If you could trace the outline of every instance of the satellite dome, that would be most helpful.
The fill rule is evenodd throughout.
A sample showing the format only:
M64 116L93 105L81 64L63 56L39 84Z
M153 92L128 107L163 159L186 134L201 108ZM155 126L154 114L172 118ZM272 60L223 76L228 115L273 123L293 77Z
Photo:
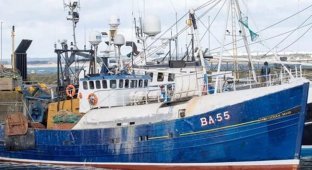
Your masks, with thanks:
M114 39L114 44L118 46L121 46L125 44L125 39L123 35L119 34L117 34Z
M89 40L90 44L95 45L97 45L101 43L102 41L102 37L101 33L97 31L94 31L90 33L89 36Z
M161 24L159 18L155 16L148 16L144 19L143 26L143 32L148 35L150 36L154 36L161 32Z

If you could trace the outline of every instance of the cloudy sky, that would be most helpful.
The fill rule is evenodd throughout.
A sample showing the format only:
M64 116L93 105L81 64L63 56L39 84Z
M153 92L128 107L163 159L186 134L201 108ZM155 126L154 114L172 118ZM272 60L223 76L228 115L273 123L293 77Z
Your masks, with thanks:
M28 51L28 56L34 58L55 57L54 48L54 43L61 39L65 39L72 40L71 23L66 20L67 9L64 10L62 0L0 0L0 19L3 23L3 58L9 58L11 51L11 38L10 34L12 25L16 26L16 45L23 39L30 39L34 41ZM94 30L101 31L105 31L109 28L108 23L110 16L115 15L120 17L121 23L119 32L125 35L127 41L136 38L133 34L133 15L137 16L145 12L145 15L155 15L160 18L162 25L162 31L175 22L175 15L182 16L188 9L197 7L207 1L201 0L80 0L81 7L79 11L80 13L80 20L77 26L78 42L78 46L82 48L85 42L88 38L88 33ZM241 6L244 12L250 19L250 27L256 32L287 17L312 4L312 0L243 0ZM311 8L289 20L273 27L270 30L261 32L260 37L264 39L294 29L300 25L307 19L305 24L312 23L312 18L308 18L312 13L312 8ZM312 51L312 29L308 33L295 44L286 49L286 51ZM282 49L295 40L309 28L308 26L299 31L294 33L289 39L287 43L276 46L277 50ZM216 31L215 36L219 34L222 26L224 26L225 17L218 17L215 22L211 31ZM222 41L222 37L211 39L212 48L220 46L218 41ZM266 43L267 46L275 46L283 37L279 38ZM266 50L261 48L253 50L263 51ZM213 17L217 10L210 15Z

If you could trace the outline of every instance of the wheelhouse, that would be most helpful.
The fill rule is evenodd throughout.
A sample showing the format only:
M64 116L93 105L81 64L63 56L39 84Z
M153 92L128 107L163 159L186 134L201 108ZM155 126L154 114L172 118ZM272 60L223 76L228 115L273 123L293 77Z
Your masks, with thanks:
M139 92L144 94L148 89L151 78L149 75L93 75L91 76L87 76L84 78L80 79L80 87L82 87L79 92L80 100L80 112L85 112L91 109L95 108L112 107L130 105L132 101L133 95Z
M83 90L105 90L120 89L139 88L145 88L149 86L149 82L152 78L148 75L135 75L137 76L129 75L110 75L106 76L100 76L85 78L81 79L80 81L82 84Z

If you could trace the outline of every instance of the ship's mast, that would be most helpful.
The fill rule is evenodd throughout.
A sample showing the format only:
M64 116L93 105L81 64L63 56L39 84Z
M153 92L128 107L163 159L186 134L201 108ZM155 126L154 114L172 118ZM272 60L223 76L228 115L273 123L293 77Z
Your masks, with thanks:
M234 61L234 73L235 79L239 79L238 65L237 58L237 37L236 33L237 35L236 24L236 8L235 1L233 0L231 0L231 7L232 23L232 35L233 47L232 52L234 53L232 53Z
M79 21L79 16L78 9L80 8L80 4L79 2L74 0L75 1L70 1L67 3L64 2L64 8L69 8L67 20L73 21L72 22L73 36L73 46L77 49L78 49L77 44L75 30L76 30L76 26Z
M55 42L55 50L54 50L57 55L57 71L58 89L62 89L62 87L65 87L70 84L78 85L79 77L81 71L84 71L84 64L89 61L90 65L90 68L95 68L91 66L93 66L94 52L92 49L88 50L85 47L83 50L79 50L77 46L76 36L75 32L76 26L79 20L79 15L78 10L80 6L79 0L67 0L63 0L64 8L69 8L67 20L72 21L73 31L73 40L68 44L66 39L60 40L58 41L62 48L58 48ZM80 66L79 64L80 62L85 63ZM75 63L75 67L71 65Z
M230 0L228 4L227 16L226 25L225 29L227 29L228 24L228 20L230 13L230 9L232 12L231 11L232 19L232 34L231 32L230 34L228 30L226 30L225 34L229 34L232 36L234 65L235 78L238 78L238 74L237 69L238 71L237 56L237 46L236 27L236 15L238 16L240 29L240 33L244 42L244 46L245 46L248 57L248 62L249 68L252 73L253 78L256 83L257 79L250 52L250 48L248 42L244 25L243 24L243 19L238 0ZM224 46L226 37L225 35L223 41L222 45L221 50L218 67L218 72L220 72L222 56L224 51ZM218 88L218 79L217 77L216 85L216 89ZM215 94L217 91L217 89L216 91L215 89Z
M249 67L252 73L254 81L257 82L257 79L253 63L251 58L250 49L247 38L245 29L242 22L240 22L240 26L242 33L243 40L244 42L248 57L249 63L248 62L249 66ZM239 18L240 21L242 21L242 12L241 12L238 0L234 0L236 5L237 11Z
M12 39L12 51L11 58L12 70L15 71L16 67L15 69L16 65L15 64L16 60L15 51L14 52L15 48L15 27L13 24L12 29L11 35Z
M199 55L202 67L204 74L207 74L206 70L206 66L205 64L203 55L199 40L199 35L198 31L195 17L195 13L194 10L190 10L189 16L189 20L190 19L192 24L192 28L194 31L195 36L197 45L199 51Z

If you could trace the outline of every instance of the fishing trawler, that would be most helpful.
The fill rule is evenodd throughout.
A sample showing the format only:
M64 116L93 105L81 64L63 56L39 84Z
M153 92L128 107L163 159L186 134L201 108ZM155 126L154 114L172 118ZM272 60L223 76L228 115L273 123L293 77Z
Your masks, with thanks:
M28 127L27 119L21 115L9 117L4 125L0 125L0 161L29 163L90 166L104 168L123 169L153 169L166 168L189 169L193 168L230 169L252 168L263 169L271 168L284 169L293 169L299 166L299 159L309 83L304 78L295 78L287 76L272 78L267 86L260 86L256 81L250 84L245 84L245 90L235 91L224 91L217 77L214 84L208 81L213 77L222 75L209 75L206 70L203 53L199 47L199 56L201 67L196 68L194 72L185 73L181 72L169 77L170 73L158 74L153 78L149 75L138 74L117 68L113 71L98 73L94 61L93 72L79 79L79 112L83 113L82 117L72 128L62 129L49 129ZM194 11L189 12L189 27L196 33L197 29ZM168 82L162 83L160 89L149 84L156 80L163 80L167 78ZM118 41L114 41L118 48L124 43L120 35ZM74 93L67 91L72 98ZM210 87L214 86L212 95Z
M88 166L123 169L185 168L216 168L229 169L252 168L265 169L274 167L285 169L292 169L298 166L308 89L309 85L305 79L293 79L288 83L265 87L208 95L202 88L198 88L192 83L188 84L181 80L183 76L175 78L175 89L170 100L165 102L149 101L142 103L134 103L129 97L129 91L148 91L148 84L144 84L150 77L131 75L115 75L107 76L104 75L81 79L81 88L82 97L80 101L81 109L89 108L73 129L61 130L38 129L28 128L22 134L14 134L14 130L17 126L16 122L8 122L1 126L1 145L0 160L23 163L31 163ZM205 76L194 75L192 79L202 83ZM116 100L116 96L124 98Z

